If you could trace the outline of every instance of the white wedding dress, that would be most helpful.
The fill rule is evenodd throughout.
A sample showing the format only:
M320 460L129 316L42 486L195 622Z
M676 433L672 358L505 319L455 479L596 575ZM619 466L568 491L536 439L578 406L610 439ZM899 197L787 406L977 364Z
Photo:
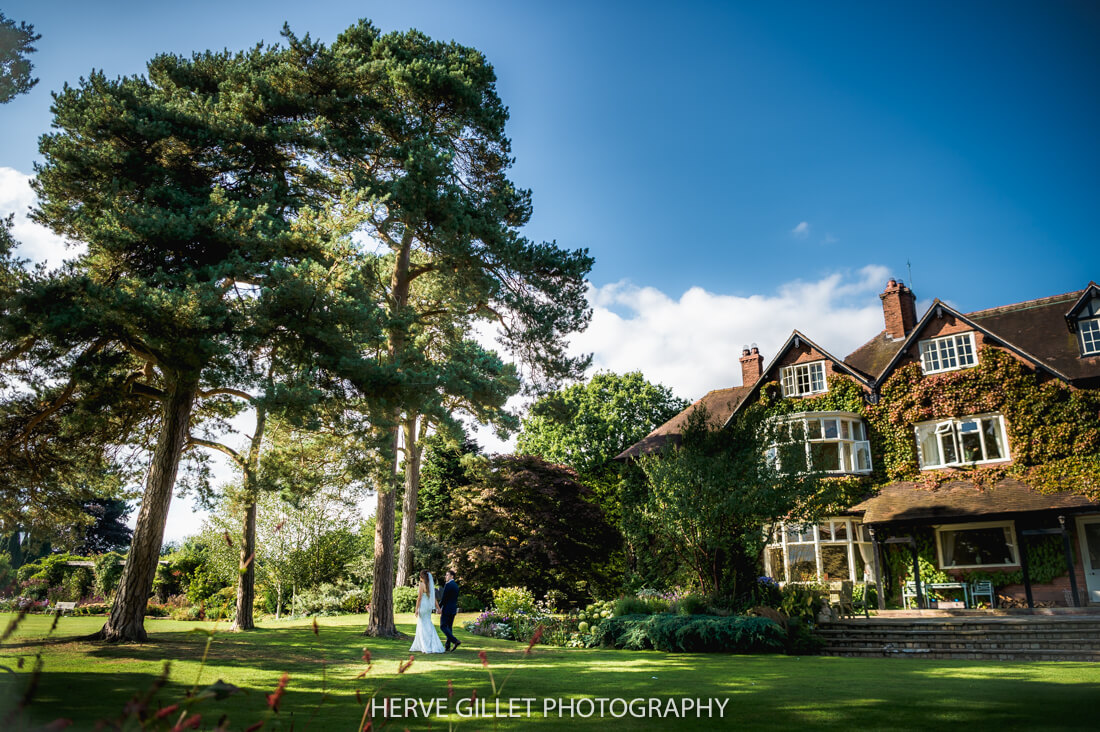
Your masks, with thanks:
M429 573L428 584L428 594L420 598L420 605L414 639L409 651L425 653L445 653L445 647L439 638L432 621L431 611L435 604L434 578Z

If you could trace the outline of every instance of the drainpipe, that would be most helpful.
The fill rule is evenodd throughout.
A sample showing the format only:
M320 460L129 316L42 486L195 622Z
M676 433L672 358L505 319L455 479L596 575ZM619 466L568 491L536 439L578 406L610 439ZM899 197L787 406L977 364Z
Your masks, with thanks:
M1061 527L1064 553L1070 582L1073 602L1073 607L1081 607L1078 594L1078 588L1076 580L1071 544L1069 534L1066 528L1066 521L1065 516L1058 516L1058 520Z

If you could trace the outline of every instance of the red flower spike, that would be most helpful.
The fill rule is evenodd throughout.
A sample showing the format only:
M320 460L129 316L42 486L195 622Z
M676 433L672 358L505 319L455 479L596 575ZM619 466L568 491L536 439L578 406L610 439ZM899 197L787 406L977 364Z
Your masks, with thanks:
M357 689L355 691L355 696L358 703L362 706L363 704L361 696L360 691L361 690Z
M542 638L544 631L544 626L540 624L536 629L525 651L525 655L529 655L532 651L533 646L537 644Z
M484 668L488 668L489 664L486 652L482 650L478 652L478 656Z
M312 625L312 630L315 636L319 636L319 627L316 618L313 618Z
M477 693L475 688L472 692L471 697L471 701L476 702L477 698Z
M266 721L262 720L251 725L245 729L245 732L258 732L264 725Z
M274 692L267 695L267 705L277 713L279 702L289 681L289 677L288 673L284 672L280 679Z
M364 647L362 655L362 660L370 665L372 656L370 650Z
M227 529L222 533L228 547L233 549L234 544Z
M447 693L448 698L453 698L455 692L452 680L449 679L447 683L448 695Z
M201 714L196 714L191 717L183 720L178 724L172 728L172 732L183 732L183 730L192 729L198 729L202 719Z
M398 672L399 674L403 674L412 664L414 660L414 655L410 654L408 661L404 662L399 665Z
M173 704L158 711L154 718L158 720L163 718L173 713L179 708L179 704Z

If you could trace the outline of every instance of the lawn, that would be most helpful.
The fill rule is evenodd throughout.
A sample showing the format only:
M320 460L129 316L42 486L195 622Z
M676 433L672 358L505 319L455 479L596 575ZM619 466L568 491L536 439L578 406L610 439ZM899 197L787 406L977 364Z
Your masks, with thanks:
M208 638L194 628L225 630L224 624L146 620L153 642L142 645L103 645L74 639L98 629L103 618L64 618L48 638L51 617L29 616L0 649L0 663L15 673L0 672L0 724L25 692L38 653L44 666L30 709L30 720L39 725L60 717L76 720L72 729L94 729L98 720L119 718L129 698L151 687L166 660L172 661L168 681L153 706L175 704L193 687L201 689L220 679L245 691L224 701L211 699L193 707L203 718L203 728L213 728L223 714L229 715L230 729L242 729L265 717L267 697L285 670L290 679L277 716L268 720L267 729L355 730L364 711L355 694L364 700L377 689L382 696L430 699L447 696L448 680L454 685L450 719L458 730L538 728L542 729L607 728L611 731L643 729L968 729L1096 729L1100 698L1100 665L1081 663L989 663L911 659L853 659L778 656L698 655L537 647L526 657L523 645L458 633L464 644L459 651L443 656L418 656L404 674L396 673L411 641L382 641L362 636L366 616L319 618L316 636L309 620L267 621L251 634L215 632L204 666L201 662ZM545 699L682 699L711 698L726 700L723 717L704 717L612 717L624 707L606 707L604 718L542 716ZM523 702L516 702L517 718L458 716L455 703L476 691L479 700L493 698L488 672L477 657L484 650L498 686L507 677L500 698L534 698L529 719ZM447 729L447 718L391 720L386 729ZM371 650L373 667L362 678L364 646ZM412 634L413 616L399 615L399 628Z

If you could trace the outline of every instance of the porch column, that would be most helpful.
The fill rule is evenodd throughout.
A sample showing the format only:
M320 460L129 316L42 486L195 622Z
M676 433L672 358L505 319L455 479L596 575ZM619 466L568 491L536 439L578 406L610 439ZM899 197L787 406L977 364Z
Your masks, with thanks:
M1066 527L1066 521L1065 516L1058 516L1063 542L1064 554L1071 588L1073 607L1081 607L1078 595L1078 589L1075 574L1071 544L1068 531Z
M1017 521L1014 521L1013 524L1017 535L1019 556L1021 566L1023 582L1025 590L1027 604L1029 609L1033 609L1034 605L1032 588L1029 570L1026 542L1026 534L1021 530Z
M868 532L872 540L873 562L876 584L876 591L878 610L885 610L885 602L884 583L881 570L880 561L880 548L874 527L868 527Z

